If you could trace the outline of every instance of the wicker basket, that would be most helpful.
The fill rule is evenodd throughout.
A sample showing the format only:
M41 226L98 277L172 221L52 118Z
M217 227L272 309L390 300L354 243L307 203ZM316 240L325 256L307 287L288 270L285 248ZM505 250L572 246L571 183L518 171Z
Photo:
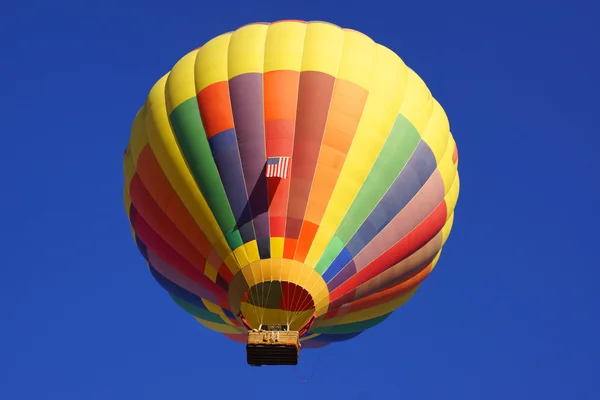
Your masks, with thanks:
M298 332L294 331L251 331L248 336L247 349L247 363L253 366L270 365L297 365L298 363L300 345Z

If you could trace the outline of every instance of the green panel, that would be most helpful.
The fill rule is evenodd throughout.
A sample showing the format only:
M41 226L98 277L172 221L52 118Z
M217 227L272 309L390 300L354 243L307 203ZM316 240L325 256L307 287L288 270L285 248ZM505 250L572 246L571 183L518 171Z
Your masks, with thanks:
M177 140L190 171L222 231L231 249L235 249L243 244L241 237L236 227L236 223L211 151L202 122L196 99L195 97L184 102L175 108L169 116L171 124Z
M399 114L389 135L367 178L327 247L316 266L316 271L323 274L380 201L393 182L397 178L415 150L421 138L417 130L407 118Z

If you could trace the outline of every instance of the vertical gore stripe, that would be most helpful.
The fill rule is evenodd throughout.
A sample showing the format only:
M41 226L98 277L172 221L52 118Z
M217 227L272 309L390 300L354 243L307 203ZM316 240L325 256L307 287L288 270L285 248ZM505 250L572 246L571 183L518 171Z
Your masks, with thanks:
M266 157L283 156L292 157L294 136L298 89L300 73L295 71L275 71L264 74L264 103L265 123ZM269 210L270 228L271 237L284 237L287 208L290 185L290 179L269 179L268 195L270 202Z
M231 105L233 114L240 160L245 181L245 193L237 193L238 196L247 198L246 211L243 216L244 220L238 222L239 226L253 223L254 233L256 238L262 248L261 257L270 254L269 247L269 235L268 204L266 180L264 172L266 162L264 124L263 95L263 78L261 73L248 73L232 78L229 82Z
M196 96L179 105L169 116L170 121L178 143L191 173L214 215L231 249L241 246L242 242L239 233L230 231L235 225L232 212L228 202L215 164L211 152L201 119Z
M319 72L308 71L300 73L300 80L293 155L290 190L286 228L286 239L292 239L286 241L284 249L284 257L293 258L303 219L313 179L320 147L325 127L335 80L333 76Z
M236 138L236 133L234 129L229 129L209 138L210 147L224 188L236 223L232 233L238 230L244 244L254 239L254 231L251 224L248 223L248 216L247 199L241 165ZM242 223L245 219L247 223Z

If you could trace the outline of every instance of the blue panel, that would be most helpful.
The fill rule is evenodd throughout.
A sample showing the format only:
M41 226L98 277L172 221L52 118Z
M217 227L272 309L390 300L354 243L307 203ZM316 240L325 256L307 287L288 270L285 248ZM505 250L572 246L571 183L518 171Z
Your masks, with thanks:
M268 238L258 238L257 241L259 253L261 259L267 259L271 257L270 250L270 238L266 237Z
M246 220L251 222L251 217L246 206L248 199L238 149L235 131L234 129L228 129L216 135L209 139L209 144L234 216L236 221ZM245 243L255 239L254 230L250 224L243 224L239 231L243 241ZM243 215L246 211L247 215Z
M139 251L147 262L148 260L147 247L142 241L136 233L135 236L136 245L137 245Z
M332 280L327 283L328 288L330 292L336 288L354 275L357 271L356 272L356 267L354 261L351 261L348 265L339 272Z
M225 315L226 316L231 319L233 320L237 320L236 319L234 315L231 311L228 310L223 308L223 311Z
M349 251L344 247L342 250L323 274L322 276L325 282L329 282L342 268L352 260L352 257Z

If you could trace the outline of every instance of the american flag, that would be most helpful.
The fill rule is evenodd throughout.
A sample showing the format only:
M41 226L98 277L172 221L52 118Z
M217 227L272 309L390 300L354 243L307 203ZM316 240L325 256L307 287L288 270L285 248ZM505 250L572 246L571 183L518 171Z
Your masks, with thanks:
M290 157L271 157L267 159L266 173L266 177L277 177L281 178L286 179L288 175L288 170L290 161Z

